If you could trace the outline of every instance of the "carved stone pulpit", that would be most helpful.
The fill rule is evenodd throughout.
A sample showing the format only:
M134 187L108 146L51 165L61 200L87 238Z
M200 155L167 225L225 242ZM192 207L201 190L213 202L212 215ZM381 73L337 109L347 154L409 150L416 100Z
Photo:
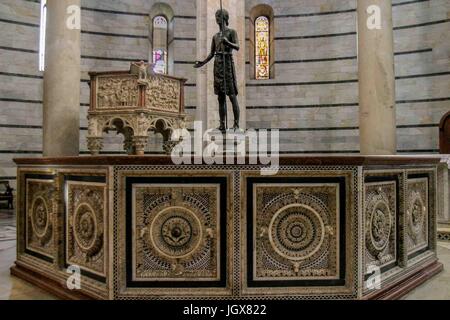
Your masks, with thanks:
M90 72L90 78L91 95L90 108L88 113L89 129L87 140L88 148L92 155L98 155L103 147L103 133L115 130L124 136L124 148L128 155L143 155L149 139L149 132L161 133L164 139L163 149L166 153L170 153L176 143L170 140L174 130L185 128L186 115L184 109L184 85L187 80L165 75L155 74L151 72L148 64L143 62L131 63L130 71L104 72Z

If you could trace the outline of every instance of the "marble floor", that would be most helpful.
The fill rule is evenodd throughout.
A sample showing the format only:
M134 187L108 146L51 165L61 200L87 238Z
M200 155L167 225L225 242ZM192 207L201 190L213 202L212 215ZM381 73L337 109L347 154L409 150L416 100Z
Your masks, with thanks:
M44 291L10 275L9 269L14 262L16 255L16 227L15 216L13 211L0 210L0 300L41 300L56 299Z
M16 256L15 223L14 213L10 211L0 210L0 300L55 300L56 298L46 292L10 275L9 269L13 264ZM444 265L445 270L441 273L403 298L406 300L450 300L450 242L440 242L438 248L438 253L440 260Z

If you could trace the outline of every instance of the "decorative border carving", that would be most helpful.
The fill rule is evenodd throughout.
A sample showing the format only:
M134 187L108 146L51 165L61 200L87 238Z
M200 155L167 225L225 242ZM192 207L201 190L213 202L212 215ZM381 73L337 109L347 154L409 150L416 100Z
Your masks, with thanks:
M438 240L441 241L450 242L450 231L438 230Z

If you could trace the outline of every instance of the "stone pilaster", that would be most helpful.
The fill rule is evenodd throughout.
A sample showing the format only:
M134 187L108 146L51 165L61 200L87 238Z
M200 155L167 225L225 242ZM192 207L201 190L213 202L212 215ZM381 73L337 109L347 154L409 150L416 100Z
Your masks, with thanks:
M77 13L68 9L80 7L80 0L47 0L47 9L46 62L44 77L43 127L43 141L44 157L79 156L80 96L80 29L73 25L74 17Z
M450 161L450 157L444 157L441 164L438 167L438 173L437 171L438 176L437 180L438 188L438 209L439 207L438 216L438 224L445 227L450 228L450 195L449 191L450 179L449 171Z
M359 83L360 125L360 137L361 153L365 155L391 155L396 154L397 145L396 124L395 89L392 12L392 4L390 0L358 0L358 49Z

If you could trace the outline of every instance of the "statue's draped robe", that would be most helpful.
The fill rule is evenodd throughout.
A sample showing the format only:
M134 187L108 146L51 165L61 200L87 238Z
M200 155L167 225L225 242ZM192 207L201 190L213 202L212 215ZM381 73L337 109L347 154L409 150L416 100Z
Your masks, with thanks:
M236 72L232 53L233 49L220 43L221 35L219 31L214 37L212 43L212 49L215 53L214 74L214 86L215 94L218 95L225 93L225 84L226 86L226 94L229 96L238 95L238 90L236 76ZM237 44L239 43L237 33L235 30L227 28L224 32L224 37L228 39L231 42ZM226 69L224 73L224 51L225 53L225 61ZM226 78L226 85L224 82L224 75Z

